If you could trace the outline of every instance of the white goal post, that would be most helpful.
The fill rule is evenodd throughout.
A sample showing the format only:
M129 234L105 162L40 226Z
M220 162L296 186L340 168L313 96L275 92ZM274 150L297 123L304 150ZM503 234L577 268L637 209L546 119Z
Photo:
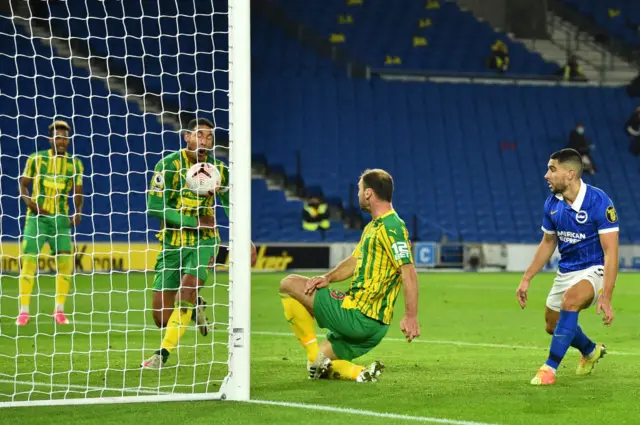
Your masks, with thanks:
M153 93L155 102L127 90L129 80L100 72L90 57L78 57L73 45L74 29L86 17L68 18L69 39L57 36L53 23L35 14L28 1L12 0L9 4L10 16L0 16L0 43L14 43L15 59L0 46L0 106L9 105L16 113L0 110L0 173L5 179L0 187L0 299L0 408L37 406L211 400L250 400L251 305L251 100L250 0L228 0L228 49L216 50L213 27L209 35L215 52L200 52L212 56L200 63L195 53L182 53L176 36L177 54L164 54L161 45L156 57L162 68L163 59L172 59L179 69L171 77L181 77L181 59L190 60L198 67L220 53L229 55L222 69L196 69L194 80L207 73L228 73L228 88L203 88L205 96L214 103L214 111L200 106L198 89L180 87L179 92L164 92L164 75L146 74L146 52L138 58L145 73L139 79L146 89L148 77L158 77L160 92ZM148 186L158 159L185 147L186 122L175 118L186 111L166 110L164 98L168 93L180 107L190 95L194 99L190 117L207 118L215 124L214 134L228 134L229 146L223 161L228 164L229 212L227 229L220 244L228 254L227 264L218 260L202 290L213 331L202 337L192 322L166 367L155 370L142 370L139 362L158 348L165 329L158 329L152 318L152 299L155 259L160 249L154 236L160 221L146 215ZM49 147L47 125L61 119L71 124L69 155L84 162L85 202L81 226L70 230L74 268L65 309L70 324L60 325L52 321L51 310L57 300L57 258L44 247L36 266L28 324L19 327L16 318L22 307L19 280L24 254L23 239L27 209L17 189L30 155ZM196 11L205 3L210 4L212 28L218 0L158 0L158 30L162 35L162 19L181 31L180 23L192 17L193 36L205 34L197 29L197 19L179 11L183 4ZM108 9L105 5L104 35L96 34L110 50L109 42L120 43L127 49L127 36L158 41L157 33L136 35L110 34ZM129 117L144 122L144 129L152 119L160 132L121 134L110 125L118 119L129 130ZM76 84L100 99L110 113L94 112L93 100L76 91ZM123 14L135 4L143 11L143 0L121 0ZM147 150L147 140L162 140L162 150ZM176 15L167 15L159 5L173 1ZM69 64L70 76L57 77L59 64ZM215 105L221 91L228 95L228 107ZM216 110L228 113L228 125L216 121ZM131 224L134 217L143 217L148 226L142 229ZM101 30L86 20L90 37L78 41L91 45L92 29ZM99 192L98 180L107 181L112 192ZM72 215L75 205L71 193L64 193ZM128 111L123 117L112 103L113 98ZM82 143L91 154L77 154L75 145ZM20 91L26 82L33 85L34 93ZM51 68L38 69L43 60L51 63ZM118 57L125 70L129 65L126 57ZM92 4L104 0L67 0ZM76 130L75 121L85 123L82 132ZM112 136L127 144L116 148ZM53 112L38 107L49 101ZM34 68L27 72L20 67L31 62ZM107 163L118 170L104 174ZM115 219L131 226L121 230ZM54 183L61 170L53 166ZM216 216L224 215L216 200ZM107 95L92 91L100 85ZM74 114L65 113L66 101ZM146 264L142 269L134 266L134 262ZM104 153L104 144L115 151ZM16 123L1 128L13 118ZM13 59L15 67L5 67ZM61 80L66 86L55 86Z
M230 168L233 174L231 181L230 246L231 257L230 280L230 335L229 339L230 359L230 378L227 382L227 398L231 400L245 401L250 398L251 266L250 252L251 236L251 73L250 0L229 0L229 38L230 58L229 62L230 80Z

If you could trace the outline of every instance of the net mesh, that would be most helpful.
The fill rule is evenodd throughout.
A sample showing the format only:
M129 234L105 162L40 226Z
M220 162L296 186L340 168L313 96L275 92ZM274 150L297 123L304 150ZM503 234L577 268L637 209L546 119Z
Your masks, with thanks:
M216 392L228 375L228 280L224 268L228 252L223 243L201 295L208 303L206 314L213 323L213 331L202 337L192 323L162 371L140 369L140 363L158 349L164 333L153 320L154 267L162 245L156 240L161 221L147 214L148 189L156 164L164 157L185 147L184 130L191 118L206 118L213 121L217 159L226 159L229 122L228 79L228 10L226 2L190 0L126 1L68 0L44 2L11 2L0 14L0 208L1 260L0 311L0 402L159 394ZM30 191L48 193L69 205L69 213L60 213L66 220L73 212L74 179L81 172L84 204L80 224L67 231L63 219L45 222L27 216L27 206L20 197L19 182L33 153L50 149L47 128L55 120L65 120L73 129L68 151L71 160L82 163L82 172L41 156L33 158L39 174L31 179ZM19 278L27 219L35 221L37 247L42 245L29 308L30 320L27 326L13 325L19 312ZM53 253L62 249L65 235L70 235L73 253L71 287L64 309L70 324L58 325L52 316L56 303L56 277L59 266ZM228 240L228 219L216 200L217 227L223 241ZM179 279L184 264L163 267L165 279Z

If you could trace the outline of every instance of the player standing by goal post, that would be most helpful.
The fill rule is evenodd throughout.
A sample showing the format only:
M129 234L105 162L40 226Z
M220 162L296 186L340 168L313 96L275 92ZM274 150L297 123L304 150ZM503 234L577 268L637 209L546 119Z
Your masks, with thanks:
M208 119L191 119L184 137L186 148L168 155L161 159L156 166L148 194L148 214L161 220L164 227L158 237L162 244L162 249L157 258L153 288L153 317L157 327L166 329L160 349L141 364L142 368L157 369L166 363L170 354L178 345L190 322L195 321L202 336L208 335L209 324L204 312L206 303L198 294L198 289L203 286L216 262L220 240L215 218L216 196L227 213L229 205L228 191L229 173L226 165L211 155L214 145L214 126ZM211 163L217 168L222 178L220 188L216 195L205 197L195 195L186 185L186 172L197 163ZM256 255L255 246L252 245L252 263L255 263Z
M15 324L19 326L27 325L30 320L29 307L38 265L38 256L45 244L49 244L52 254L55 255L57 268L55 305L53 316L58 325L65 325L69 323L64 313L64 305L70 288L73 269L71 234L70 227L80 225L83 202L83 189L82 178L84 170L81 160L68 154L68 149L71 139L71 127L66 121L56 120L48 128L50 149L36 152L29 156L23 175L20 180L20 196L27 207L27 211L22 243L21 267L19 282L19 296L20 312ZM74 214L70 216L69 201L73 192Z

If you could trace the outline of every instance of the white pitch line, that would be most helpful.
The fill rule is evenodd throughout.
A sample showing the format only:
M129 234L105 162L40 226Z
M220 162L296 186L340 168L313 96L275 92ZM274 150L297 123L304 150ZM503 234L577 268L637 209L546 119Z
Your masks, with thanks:
M548 350L550 347L545 347L522 345L516 345L482 342L471 342L452 340L438 340L414 339L411 343L421 343L445 345L476 347L513 349L530 350ZM91 325L107 327L132 328L140 330L146 329L157 330L156 328L147 327L137 324L126 324L114 322L110 323L106 322L96 322L74 321L73 323L84 325ZM251 334L255 335L278 336L289 337L294 335L288 332L268 331L252 331ZM640 356L640 352L629 352L609 351L606 352L610 354L628 356ZM400 338L387 337L382 341L397 342L406 342L406 339ZM217 333L228 333L228 330L213 330ZM325 337L325 334L317 334L318 337Z
M357 409L334 407L334 406L310 404L264 400L250 400L245 403L295 408L347 414L374 417L397 420L452 425L499 425L497 424L440 418L407 415L372 411ZM76 385L53 384L49 383L21 381L0 380L0 383L5 383L23 385L51 387L74 388L79 388L88 391L137 392L168 396L193 396L189 394L157 392L143 390L127 389L122 390L106 388L88 387L84 387ZM100 403L99 399L89 399L88 400ZM38 401L30 403L36 405ZM192 397L195 399L198 395Z
M92 387L73 384L57 384L44 382L30 381L0 380L0 383L9 384L29 386L36 386L55 388L75 389L84 390L84 392L93 391L106 391L130 393L137 393L157 395L167 395L172 393L161 392L143 389L129 388L119 389L103 387Z
M387 413L365 410L347 408L343 408L325 405L308 404L263 400L249 400L248 403L263 405L270 405L274 406L295 408L328 412L341 413L354 415L376 417L397 420L454 425L498 425L487 423L440 418Z

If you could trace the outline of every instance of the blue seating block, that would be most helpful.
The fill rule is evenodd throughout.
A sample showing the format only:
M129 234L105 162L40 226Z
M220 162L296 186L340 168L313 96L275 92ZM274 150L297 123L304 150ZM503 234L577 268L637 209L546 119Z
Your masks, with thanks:
M343 198L345 207L356 201L354 193L357 178L364 169L378 167L388 170L395 179L394 205L413 233L413 216L416 220L419 239L459 238L469 241L537 242L541 236L540 226L543 202L549 194L543 177L550 153L566 146L569 132L579 120L585 124L588 138L597 145L593 156L601 171L594 177L586 176L584 180L605 190L617 205L621 220L632 220L640 214L640 196L635 188L638 165L627 152L627 141L622 133L623 125L634 104L621 88L549 87L356 81L334 76L299 77L267 75L254 77L254 85L260 88L260 95L254 98L254 116L261 117L254 122L254 153L266 155L270 163L281 164L289 174L296 169L296 153L301 153L303 179L309 185L320 186L326 196ZM625 227L621 240L637 238L634 227Z
M548 155L566 144L568 133L579 120L585 124L588 137L598 146L593 155L601 171L594 177L586 176L585 180L605 190L617 204L622 225L621 242L640 242L640 193L636 188L638 165L627 153L627 142L622 133L623 123L635 105L620 88L503 86L461 84L409 83L348 79L327 59L316 56L260 20L255 20L252 114L252 154L260 154L292 176L297 170L297 152L301 153L303 178L307 185L320 187L326 196L342 199L345 207L357 206L356 185L359 174L367 168L381 167L392 173L396 184L394 206L407 223L411 233L423 240L441 239L492 242L536 242L540 237L541 206L548 193L543 177ZM153 168L164 152L178 150L183 144L180 135L115 92L109 92L101 80L90 79L86 70L75 68L68 59L53 57L51 49L18 33L9 19L0 17L0 125L2 132L0 223L4 240L16 240L24 213L18 198L17 181L29 153L48 147L43 132L54 117L70 120L74 128L73 150L86 166L85 190L87 197L85 211L94 213L77 229L79 239L145 240L153 237L160 224L146 216L145 191ZM219 65L207 41L192 37L174 36L183 24L181 19L154 27L144 16L158 14L157 3L149 3L150 10L138 11L138 18L121 20L110 34L132 35L106 43L98 21L91 23L91 50L98 55L111 54L125 66L135 75L144 75L149 90L177 97L188 111L217 109L216 123L228 129L228 114L219 107L228 104L226 79L215 77ZM252 238L257 241L319 242L323 235L301 230L301 202L288 202L281 191L270 191L261 179L252 182ZM69 0L66 7L73 10L73 19L56 18L79 37L88 32L88 25L81 21L84 0ZM339 222L325 235L328 241L357 241L360 232L343 229ZM142 24L146 35L166 30L167 43L139 38ZM87 0L93 17L97 3L113 9L121 4ZM192 1L159 2L161 8L172 2L188 11ZM221 213L217 215L225 236L228 219ZM200 25L193 20L183 23L191 31ZM193 55L176 55L178 45ZM202 28L215 28L215 17ZM151 54L142 61L141 51Z
M498 38L508 45L510 56L510 74L547 75L557 70L557 65L545 61L536 53L531 52L521 43L510 39L503 33L494 31L486 22L480 22L470 13L459 9L455 2L440 1L438 8L426 9L424 0L396 0L391 3L385 0L366 0L360 5L350 5L344 0L327 0L320 2L293 0L276 0L291 16L316 31L329 41L331 34L340 34L344 36L343 46L356 58L375 68L393 68L460 73L496 73L485 66L485 59L490 53L490 47ZM428 45L414 45L414 36L424 39ZM387 63L387 56L400 58L401 64Z
M597 0L561 0L583 14L592 18L595 23L606 30L612 35L628 43L636 48L640 46L640 34L632 26L640 26L640 4L635 0L609 0L605 2Z

